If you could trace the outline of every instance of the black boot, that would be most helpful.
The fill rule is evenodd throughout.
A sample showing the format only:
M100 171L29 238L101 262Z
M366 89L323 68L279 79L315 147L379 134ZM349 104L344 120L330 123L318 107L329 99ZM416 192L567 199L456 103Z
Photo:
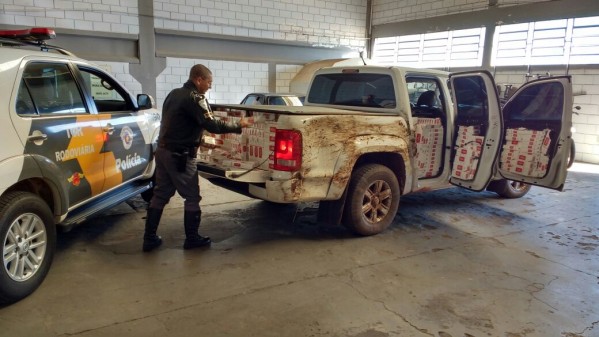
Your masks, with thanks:
M191 249L210 245L212 240L208 237L203 237L198 234L198 229L200 224L201 218L201 211L184 211L184 223L186 238L184 244L184 249Z
M157 230L163 211L162 209L152 208L148 208L145 227L145 231L143 239L143 246L142 250L145 252L148 252L158 247L162 244L162 240L160 236L156 235Z

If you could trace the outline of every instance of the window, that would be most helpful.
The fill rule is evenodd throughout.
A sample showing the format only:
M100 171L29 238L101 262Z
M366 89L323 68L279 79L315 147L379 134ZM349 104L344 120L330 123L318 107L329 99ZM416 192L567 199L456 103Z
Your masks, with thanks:
M17 96L16 106L16 110L17 114L22 115L37 115L36 109L26 84L25 78L23 78L20 85Z
M107 112L112 112L125 111L130 112L134 107L126 91L111 78L107 75L87 68L80 67L81 74L86 84L86 87L96 106L98 113Z
M269 105L287 105L287 104L283 97L277 96L272 96L269 101Z
M242 104L251 105L258 105L262 104L260 100L260 97L256 95L248 95L244 100L242 103Z
M439 68L473 66L481 66L483 56L485 27L469 29L402 36L382 38L376 38L373 50L373 60L379 63L387 65L398 65L425 68Z
M516 98L505 113L508 120L529 120L527 121L543 120L560 121L562 117L563 100L564 94L564 89L561 83L543 83L528 87L520 94Z
M357 73L353 74L324 74L316 76L310 89L308 101L312 103L352 106L384 108L396 108L396 102L393 82L391 76L383 74L366 74Z
M66 64L52 63L31 63L26 66L17 96L16 110L19 114L30 115L63 114L82 113L86 113L86 111L81 94L69 69Z
M458 100L457 105L458 109L457 114L457 119L462 121L471 119L486 120L488 115L488 107L487 94L485 91L485 85L483 79L480 77L464 77L454 79L454 85L455 95Z
M413 117L439 118L443 118L444 116L443 96L437 80L431 78L410 76L406 78L406 86L408 91Z
M599 17L588 17L586 18L575 18L506 25L496 27L492 55L491 66L524 65L548 65L571 64L599 64Z

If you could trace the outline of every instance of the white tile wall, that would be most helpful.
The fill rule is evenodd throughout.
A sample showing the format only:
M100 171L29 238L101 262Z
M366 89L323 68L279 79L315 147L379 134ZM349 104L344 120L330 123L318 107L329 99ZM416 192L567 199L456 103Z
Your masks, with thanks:
M290 89L290 80L302 69L303 65L276 65L276 92L283 93L289 93Z
M398 1L394 0L373 0L373 25L395 22L407 21L424 18L457 13L466 12L483 9L488 6L488 0L402 0Z
M489 0L373 0L373 17L372 24L376 25L395 22L399 22L432 17L473 11L488 8ZM511 6L535 2L552 1L550 0L498 0L498 7Z
M213 74L213 83L212 87L208 92L208 97L211 103L230 104L237 104L250 92L268 92L268 64L262 63L239 62L195 59L171 58L167 58L167 64L166 69L157 77L157 103L160 108L170 90L180 87L187 81L190 68L195 64L203 64L209 68Z
M63 0L0 0L0 24L74 29L91 30L120 33L135 34L139 32L137 0L103 0L85 1Z
M569 72L572 76L574 97L574 106L580 106L579 115L573 114L573 124L576 130L573 136L576 144L576 153L575 160L590 163L599 164L599 69L576 69ZM500 84L512 84L516 86L522 85L525 81L524 72L514 72L498 71L495 76L496 82ZM563 73L552 73L552 75L563 75Z
M155 28L162 28L232 35L238 36L308 42L314 45L365 47L366 0L335 0L331 1L301 0L272 1L266 0L225 0L217 1L205 0L193 1L189 0L176 3L170 0L154 0Z

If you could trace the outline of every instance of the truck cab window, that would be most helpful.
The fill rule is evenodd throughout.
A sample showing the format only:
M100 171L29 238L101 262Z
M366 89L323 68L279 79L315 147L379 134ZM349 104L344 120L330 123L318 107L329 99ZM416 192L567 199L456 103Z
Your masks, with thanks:
M392 109L396 107L396 100L393 81L390 75L382 74L364 74L356 73L351 75L345 74L327 74L319 75L314 78L312 86L308 95L308 101L312 103L344 106L365 107L381 108Z
M563 86L559 83L548 83L546 84L540 84L526 88L524 92L515 99L506 112L508 119L523 120L547 120L556 121L561 120L561 112L563 104Z
M444 118L445 113L445 109L443 101L443 96L438 81L435 79L427 77L408 77L406 80L412 113L413 117L430 118Z
M461 98L457 103L458 110L457 113L457 118L463 120L486 120L488 115L488 106L487 95L484 89L485 87L482 78L472 78L469 77L465 78L459 78L455 80L454 89L456 92L456 96Z
M439 177L443 173L444 151L446 123L445 112L442 93L438 79L427 76L412 76L406 77L406 87L410 101L415 131L416 145L417 149L416 162L419 179L427 179Z

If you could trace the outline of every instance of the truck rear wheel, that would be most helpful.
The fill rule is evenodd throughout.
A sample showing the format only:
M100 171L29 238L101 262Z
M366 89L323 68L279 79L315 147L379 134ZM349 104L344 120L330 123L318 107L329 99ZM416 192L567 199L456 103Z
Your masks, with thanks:
M44 279L51 265L55 249L56 235L56 230L51 211L44 201L36 195L28 192L12 192L7 194L0 199L0 242L2 246L2 266L0 266L0 303L6 304L18 301L35 291Z
M504 179L500 179L502 180L492 181L486 189L496 193L500 196L506 198L518 198L522 197L527 194L530 190L532 186L528 184L516 181Z
M349 186L344 215L344 224L349 228L361 235L372 235L377 234L385 230L390 225L394 218L399 206L400 193L398 180L394 173L387 167L379 164L370 164L359 167L353 174Z

